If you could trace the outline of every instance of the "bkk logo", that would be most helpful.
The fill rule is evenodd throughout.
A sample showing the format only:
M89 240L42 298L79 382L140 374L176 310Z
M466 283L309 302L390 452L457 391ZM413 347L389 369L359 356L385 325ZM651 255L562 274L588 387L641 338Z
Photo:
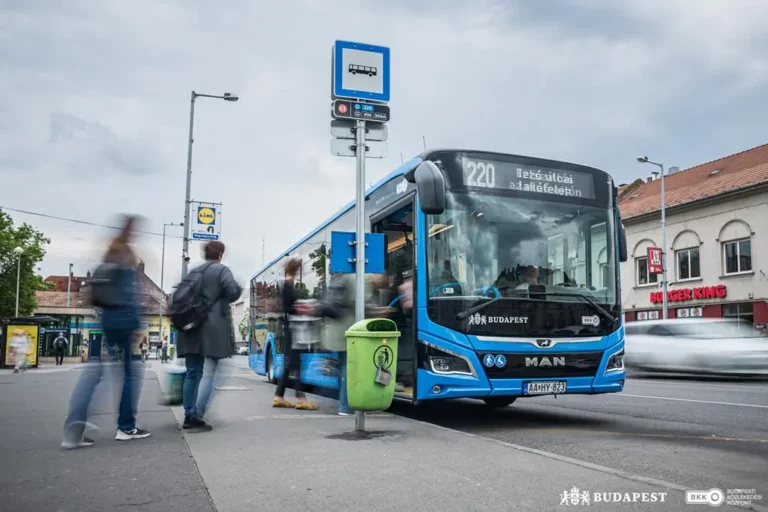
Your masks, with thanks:
M469 317L469 326L475 325L502 324L528 324L528 317L515 317L487 316L477 313Z

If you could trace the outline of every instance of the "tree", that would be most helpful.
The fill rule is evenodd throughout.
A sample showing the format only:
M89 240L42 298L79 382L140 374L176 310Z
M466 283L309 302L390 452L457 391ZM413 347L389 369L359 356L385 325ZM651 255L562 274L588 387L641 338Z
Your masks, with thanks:
M325 287L326 281L326 273L327 257L329 257L329 252L326 248L326 244L321 242L321 245L314 251L309 254L309 257L312 261L311 265L314 272L318 279L318 285L313 291L312 296L316 299Z
M239 331L241 335L241 339L247 339L248 330L250 321L248 312L246 312L238 326Z
M46 254L45 246L51 241L33 227L25 223L15 228L11 216L0 210L0 318L15 316L17 273L18 258L14 251L16 247L22 247L19 301L19 315L24 316L32 314L37 305L35 295L37 291L50 289L49 284L44 282L42 277L36 274L35 270Z

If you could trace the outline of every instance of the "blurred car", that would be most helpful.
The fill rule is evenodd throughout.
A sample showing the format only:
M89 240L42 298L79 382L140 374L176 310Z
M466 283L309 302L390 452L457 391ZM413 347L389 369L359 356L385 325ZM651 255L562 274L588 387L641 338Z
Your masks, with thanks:
M699 318L632 322L625 325L625 340L626 354L624 360L627 368L658 372L755 376L768 376L768 338L755 333L750 325L735 320Z
M237 348L237 354L240 355L249 355L249 350L247 346L240 346L238 347Z

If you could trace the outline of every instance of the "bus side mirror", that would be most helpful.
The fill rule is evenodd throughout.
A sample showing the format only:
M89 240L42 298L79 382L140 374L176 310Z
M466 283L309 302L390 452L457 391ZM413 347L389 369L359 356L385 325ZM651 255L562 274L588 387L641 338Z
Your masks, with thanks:
M619 258L621 263L628 261L628 254L626 233L625 228L623 222L619 221Z
M434 162L428 161L424 161L418 165L415 169L406 175L407 180L416 183L420 203L422 212L426 214L438 215L444 213L446 201L445 192L445 181L442 173Z

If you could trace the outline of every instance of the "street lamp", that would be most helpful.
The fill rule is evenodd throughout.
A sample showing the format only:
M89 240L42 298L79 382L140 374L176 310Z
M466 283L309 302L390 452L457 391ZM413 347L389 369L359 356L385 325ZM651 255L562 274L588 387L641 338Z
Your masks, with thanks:
M662 276L663 310L663 319L668 320L668 300L667 293L668 289L667 274L667 258L666 235L665 200L665 173L663 164L651 161L645 156L641 156L637 158L637 162L650 164L659 167L661 176L661 219L662 241Z
M187 275L189 258L188 253L189 242L190 222L189 216L190 212L191 179L192 173L192 148L193 144L194 110L196 98L200 97L220 99L231 102L235 102L240 99L236 94L230 93L225 93L222 95L214 95L202 94L191 91L190 117L188 146L187 165L186 190L185 197L183 250L182 253L182 279Z
M12 251L17 257L18 262L17 265L17 279L16 294L15 313L15 317L18 317L19 313L19 307L20 285L21 259L24 252L23 247L17 247Z

